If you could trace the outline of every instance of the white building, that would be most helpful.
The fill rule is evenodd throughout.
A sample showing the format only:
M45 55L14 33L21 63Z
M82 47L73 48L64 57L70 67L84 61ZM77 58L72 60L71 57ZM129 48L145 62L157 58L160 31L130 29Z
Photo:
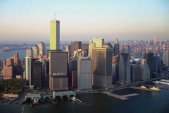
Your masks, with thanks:
M77 79L77 89L80 90L88 90L92 89L92 66L91 59L87 58L80 58L82 59L78 59L78 69L76 70L78 70L77 74L78 72Z
M46 51L45 43L41 42L37 44L37 45L39 49L39 54L41 55L45 55Z
M29 85L31 85L31 57L25 57L25 79L28 80L29 80Z
M36 46L32 46L33 58L38 58L39 52L39 48Z

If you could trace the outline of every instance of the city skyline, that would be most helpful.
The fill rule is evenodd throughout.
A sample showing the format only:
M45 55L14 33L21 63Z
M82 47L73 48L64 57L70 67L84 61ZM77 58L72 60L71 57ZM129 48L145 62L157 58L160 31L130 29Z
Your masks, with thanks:
M165 0L145 0L139 1L125 0L113 1L109 0L105 2L104 0L82 1L72 0L71 2L63 0L63 1L53 0L49 1L24 1L18 0L14 1L8 0L2 0L0 3L0 25L0 41L7 41L11 40L18 41L31 41L48 40L50 36L50 28L49 26L50 24L48 20L55 18L61 21L61 41L82 40L86 41L93 37L102 37L108 40L115 40L115 37L119 37L120 40L129 40L134 39L138 40L143 39L143 40L152 38L156 36L163 40L167 39L169 36L169 1Z

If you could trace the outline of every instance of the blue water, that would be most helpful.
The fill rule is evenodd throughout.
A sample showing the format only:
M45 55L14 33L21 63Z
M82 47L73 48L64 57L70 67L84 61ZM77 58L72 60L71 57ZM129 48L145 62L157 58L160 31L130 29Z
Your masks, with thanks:
M169 113L169 90L162 90L159 92L154 92L144 91L129 89L124 89L126 90L121 90L116 93L118 93L122 94L135 93L140 94L137 96L131 97L130 96L128 100L120 100L116 98L111 97L104 94L98 93L100 94L88 94L78 95L78 98L82 101L84 101L82 103L74 102L64 102L60 104L56 105L49 104L32 107L29 105L25 105L9 104L11 105L4 104L0 104L0 113L21 113L21 112L24 106L24 113Z
M1 60L11 57L14 53L18 52L20 60L21 59L22 60L25 56L26 49L25 51L25 49L21 49L19 50L13 50L6 52L1 52L0 54L0 58Z

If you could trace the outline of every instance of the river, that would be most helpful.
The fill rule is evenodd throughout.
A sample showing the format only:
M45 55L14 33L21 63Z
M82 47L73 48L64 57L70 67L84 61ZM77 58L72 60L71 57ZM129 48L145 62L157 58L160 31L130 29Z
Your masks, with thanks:
M26 49L21 49L17 50L11 50L7 52L0 52L0 59L3 60L10 57L15 53L17 52L19 54L19 58L22 60L25 56Z
M29 105L8 104L0 104L0 113L22 113L23 107L24 109L23 113L169 113L169 90L165 90L163 89L158 92L143 91L131 89L124 89L122 90L116 91L115 93L119 94L123 94L136 93L140 95L136 96L130 97L129 98L128 100L122 100L103 94L100 93L96 94L84 94L76 96L82 101L82 103L76 102L72 102L66 101L56 105L50 104L41 105L33 107Z

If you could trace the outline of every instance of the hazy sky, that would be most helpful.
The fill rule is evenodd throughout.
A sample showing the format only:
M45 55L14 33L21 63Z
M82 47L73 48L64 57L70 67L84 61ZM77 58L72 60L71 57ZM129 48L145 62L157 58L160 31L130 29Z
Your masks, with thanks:
M5 40L12 40L16 41L18 40L22 41L35 40L49 40L49 35L50 27L49 21L55 17L54 14L56 14L56 18L61 21L61 41L80 40L88 40L92 37L102 37L106 40L114 40L117 35L121 40L127 39L147 39L156 36L162 39L169 39L169 0L0 0L0 41Z

